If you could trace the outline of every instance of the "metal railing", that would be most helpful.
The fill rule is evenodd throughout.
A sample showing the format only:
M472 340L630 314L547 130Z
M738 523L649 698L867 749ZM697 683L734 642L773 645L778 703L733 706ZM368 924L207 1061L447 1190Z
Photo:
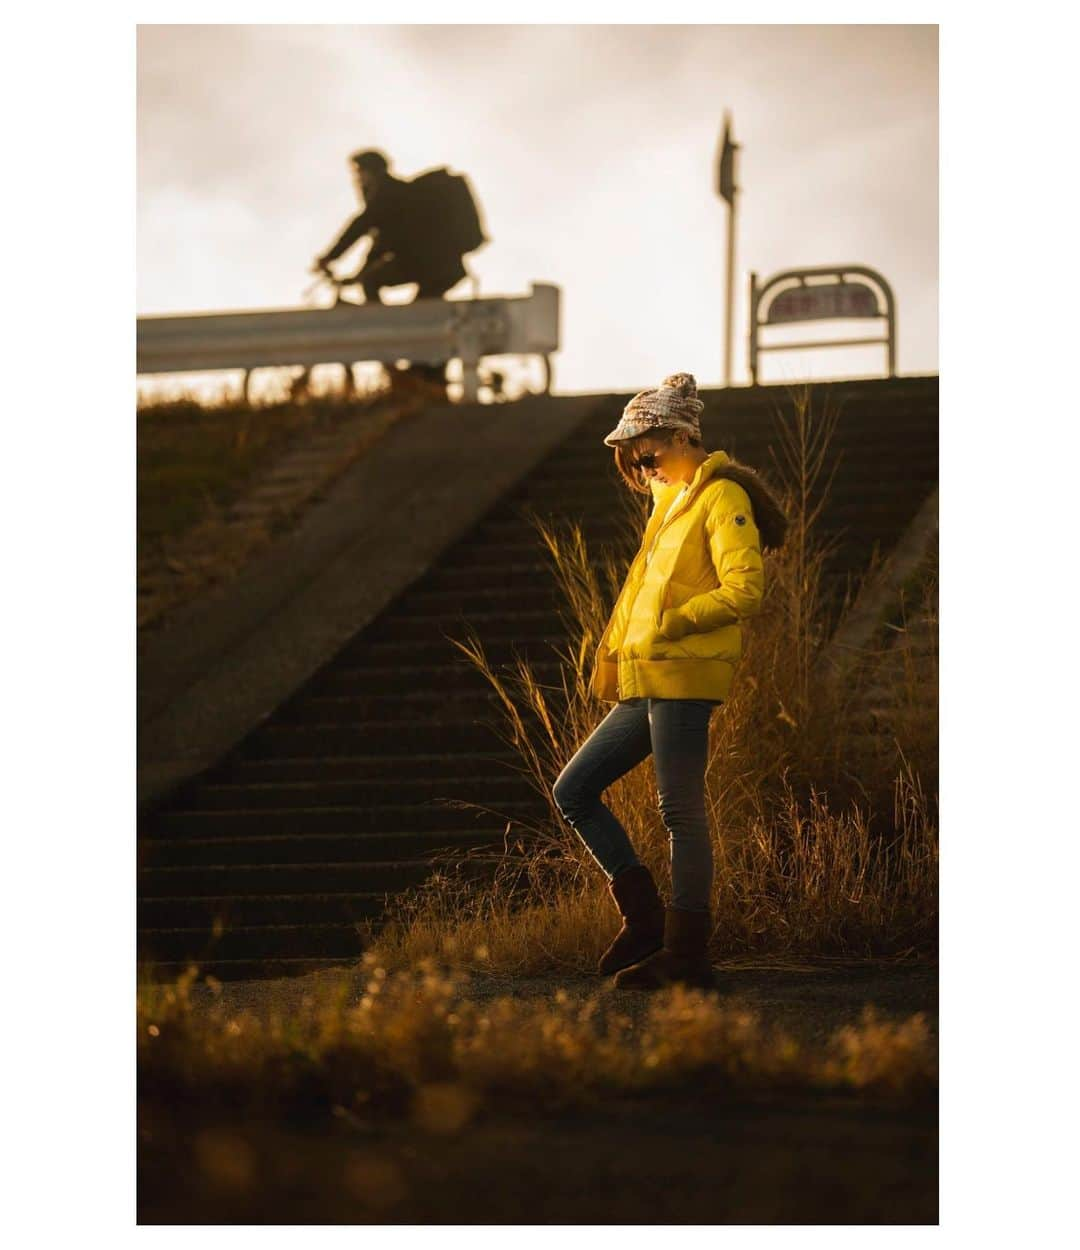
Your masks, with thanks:
M273 366L305 366L336 362L392 364L400 360L433 365L456 359L462 362L464 401L477 400L480 360L486 356L526 355L543 357L546 389L550 387L550 355L559 349L560 288L536 282L527 296L456 300L426 299L400 305L337 303L334 307L139 317L137 321L137 374L151 374L243 370Z

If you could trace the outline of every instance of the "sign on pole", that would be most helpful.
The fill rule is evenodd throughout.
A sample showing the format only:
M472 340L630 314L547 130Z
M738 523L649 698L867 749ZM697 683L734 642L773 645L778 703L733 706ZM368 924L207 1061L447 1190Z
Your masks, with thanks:
M860 283L846 282L834 284L792 287L779 293L769 306L763 324L776 324L801 321L856 318L876 318L882 315L877 296L869 287Z
M737 145L731 140L731 119L729 114L725 113L724 127L717 167L717 189L719 196L733 206L736 192L734 164Z

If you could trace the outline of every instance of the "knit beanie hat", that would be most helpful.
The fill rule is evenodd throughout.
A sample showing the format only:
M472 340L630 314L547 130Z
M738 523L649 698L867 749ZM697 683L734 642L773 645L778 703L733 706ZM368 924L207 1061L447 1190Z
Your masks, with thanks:
M700 439L699 417L705 406L697 397L697 388L694 376L688 373L676 373L665 378L658 388L644 390L635 395L626 406L616 427L602 441L609 446L661 428L681 429Z

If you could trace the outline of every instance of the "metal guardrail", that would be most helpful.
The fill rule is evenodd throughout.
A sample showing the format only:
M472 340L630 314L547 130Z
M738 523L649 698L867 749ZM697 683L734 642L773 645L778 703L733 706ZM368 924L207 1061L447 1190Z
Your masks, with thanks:
M137 374L151 374L260 368L270 366L306 366L334 362L377 362L388 364L404 359L417 363L436 364L458 358L462 363L465 401L477 400L479 362L485 355L538 355L545 362L545 387L550 388L550 355L559 348L560 287L536 282L527 296L459 300L425 299L402 305L340 303L329 308L214 313L180 316L146 316L137 318Z

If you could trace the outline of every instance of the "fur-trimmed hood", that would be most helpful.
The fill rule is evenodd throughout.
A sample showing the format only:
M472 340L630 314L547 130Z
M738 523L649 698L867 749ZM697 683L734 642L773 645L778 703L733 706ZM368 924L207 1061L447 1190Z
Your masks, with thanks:
M778 549L783 545L790 523L776 492L754 468L735 460L722 451L714 451L708 455L689 484L691 492L707 480L720 477L732 480L745 490L750 500L763 549ZM657 507L663 507L666 501L665 495L680 484L661 484L654 478L651 483Z

